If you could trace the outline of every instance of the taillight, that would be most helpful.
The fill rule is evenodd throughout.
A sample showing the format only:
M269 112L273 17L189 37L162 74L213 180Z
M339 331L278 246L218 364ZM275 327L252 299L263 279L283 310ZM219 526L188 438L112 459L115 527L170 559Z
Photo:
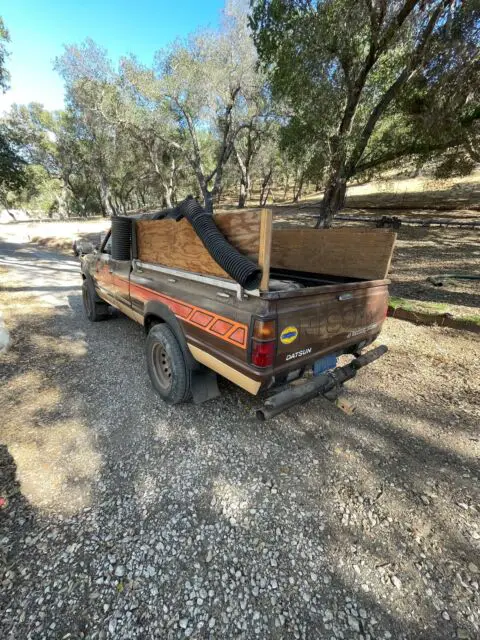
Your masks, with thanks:
M260 367L267 367L273 365L275 352L275 342L261 342L253 341L252 347L251 360L253 365Z
M275 356L276 344L276 325L274 320L255 320L253 330L251 356L251 363L256 366L264 368L273 365Z
M253 338L262 341L275 339L276 332L275 321L273 320L255 320L253 330Z

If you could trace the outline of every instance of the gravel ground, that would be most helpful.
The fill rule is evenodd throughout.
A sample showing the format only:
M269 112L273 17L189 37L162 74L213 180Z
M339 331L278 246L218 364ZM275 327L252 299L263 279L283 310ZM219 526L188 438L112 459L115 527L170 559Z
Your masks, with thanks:
M10 467L0 478L11 502L0 514L0 637L7 639L183 638L470 639L479 638L480 527L479 508L480 342L476 336L447 329L418 327L389 318L382 337L390 352L348 384L347 398L357 409L348 417L320 398L264 424L254 420L253 409L260 401L223 381L221 398L201 406L168 407L151 391L143 356L143 329L121 315L103 323L89 324L82 313L77 265L71 259L16 245L2 246L0 264L10 269L1 297L14 346L0 362L1 436L16 464L20 492L13 482L8 454L1 452L0 463Z

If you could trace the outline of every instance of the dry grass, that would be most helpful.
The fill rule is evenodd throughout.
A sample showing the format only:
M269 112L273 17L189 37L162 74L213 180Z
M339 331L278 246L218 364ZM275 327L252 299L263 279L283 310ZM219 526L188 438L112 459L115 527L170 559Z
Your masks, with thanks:
M72 239L66 238L44 237L39 236L35 236L30 239L32 243L42 247L63 252L71 252L72 246Z

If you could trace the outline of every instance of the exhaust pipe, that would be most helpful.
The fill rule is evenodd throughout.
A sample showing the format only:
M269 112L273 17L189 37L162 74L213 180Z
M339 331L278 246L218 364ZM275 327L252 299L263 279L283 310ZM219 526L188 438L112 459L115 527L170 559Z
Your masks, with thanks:
M302 385L291 387L278 393L266 400L264 407L256 411L256 417L260 420L266 420L275 416L287 409L311 399L316 396L321 394L325 394L339 388L343 383L355 377L358 370L378 359L386 353L389 349L384 344L358 357L348 364L342 367L338 367L331 371L321 375L314 379Z

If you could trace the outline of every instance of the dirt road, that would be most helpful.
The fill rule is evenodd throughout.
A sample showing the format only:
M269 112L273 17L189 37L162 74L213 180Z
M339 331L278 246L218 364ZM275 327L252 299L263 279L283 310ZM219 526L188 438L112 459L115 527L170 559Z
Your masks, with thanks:
M264 424L253 419L253 408L260 402L224 381L222 398L201 406L166 407L151 390L143 359L143 329L122 316L90 325L82 313L78 264L74 259L5 242L0 247L1 300L14 345L0 361L0 436L16 462L20 489L0 515L0 637L7 639L40 638L260 638L428 639L477 638L479 634L480 530L479 435L480 413L480 342L476 336L445 329L423 328L388 319L382 339L391 349L386 357L349 384L348 398L358 410L349 418L320 398Z

